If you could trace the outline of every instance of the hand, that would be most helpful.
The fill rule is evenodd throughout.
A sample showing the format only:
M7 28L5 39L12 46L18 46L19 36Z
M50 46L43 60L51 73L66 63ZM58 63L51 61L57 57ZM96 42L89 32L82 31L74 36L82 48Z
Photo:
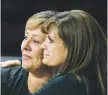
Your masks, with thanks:
M6 67L19 66L21 65L21 62L18 60L7 60L9 61L0 62L0 67L6 68Z

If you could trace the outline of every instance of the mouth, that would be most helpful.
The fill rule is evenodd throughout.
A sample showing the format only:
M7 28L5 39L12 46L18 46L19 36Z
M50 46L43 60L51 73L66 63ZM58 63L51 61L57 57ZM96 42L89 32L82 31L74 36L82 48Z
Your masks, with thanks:
M43 53L43 56L49 56L49 54Z
M22 56L23 61L24 60L32 59L33 58L28 55L24 54Z
M43 54L43 58L46 58L50 56L47 54Z

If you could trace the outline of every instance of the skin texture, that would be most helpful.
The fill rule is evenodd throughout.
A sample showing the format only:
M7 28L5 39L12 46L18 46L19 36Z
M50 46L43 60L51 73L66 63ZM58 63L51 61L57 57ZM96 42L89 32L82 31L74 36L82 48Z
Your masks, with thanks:
M57 66L61 67L65 62L66 57L67 55L68 49L65 47L63 42L62 39L61 40L57 33L57 28L52 26L49 30L49 33L45 41L42 45L41 48L43 48L43 64L53 67L54 66L58 67Z
M41 28L38 28L34 30L26 30L25 34L25 38L22 43L21 47L22 55L22 67L30 71L35 72L39 67L40 69L40 67L42 64L42 51L40 47L44 40L45 40L46 36L46 34L44 34L41 32Z

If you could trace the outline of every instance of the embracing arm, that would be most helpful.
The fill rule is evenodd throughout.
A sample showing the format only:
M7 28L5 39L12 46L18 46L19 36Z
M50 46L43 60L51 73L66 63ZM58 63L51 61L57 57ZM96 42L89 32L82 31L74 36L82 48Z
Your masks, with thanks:
M19 66L21 65L21 60L7 60L9 61L0 62L0 67L4 67L2 68L6 67Z

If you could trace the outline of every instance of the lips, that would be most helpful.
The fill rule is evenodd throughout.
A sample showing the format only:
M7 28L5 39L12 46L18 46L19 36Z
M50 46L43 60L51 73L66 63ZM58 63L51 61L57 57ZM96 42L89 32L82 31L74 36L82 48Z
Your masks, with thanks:
M49 53L45 51L43 53L44 56L49 56Z
M24 54L22 56L23 60L33 59L31 58L33 57L28 56L30 55Z
M50 56L47 54L42 54L45 56Z
M49 56L49 54L44 53L43 56Z
M50 56L47 54L43 54L43 58L48 58Z

